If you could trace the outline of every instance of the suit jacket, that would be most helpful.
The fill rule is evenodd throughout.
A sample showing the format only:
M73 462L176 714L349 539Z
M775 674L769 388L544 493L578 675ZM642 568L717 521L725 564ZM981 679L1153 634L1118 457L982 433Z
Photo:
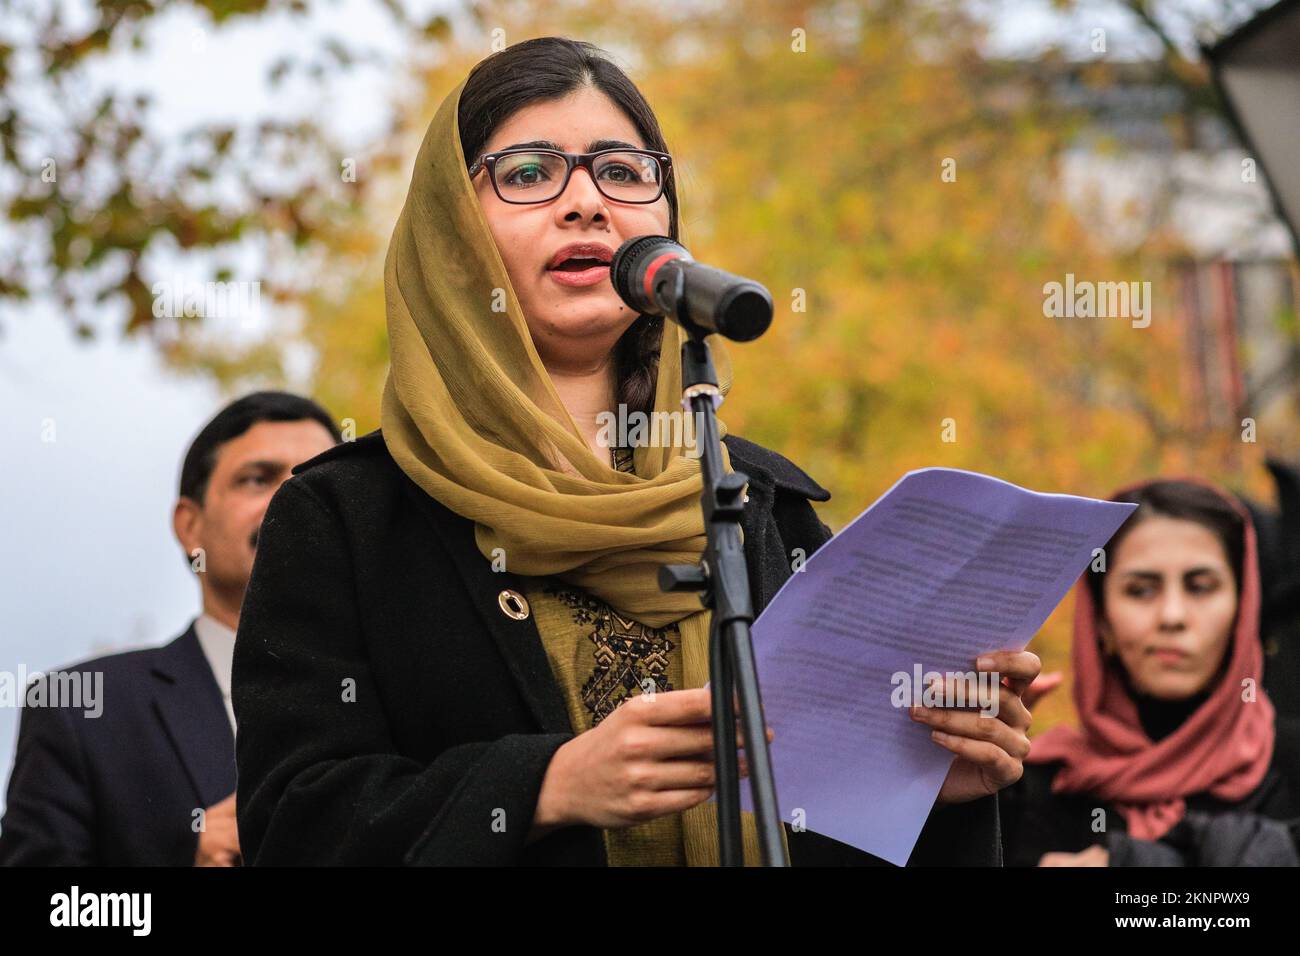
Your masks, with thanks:
M164 646L115 654L62 669L87 674L102 673L102 713L97 717L85 716L82 708L24 706L0 836L0 865L193 865L198 840L194 810L212 806L235 791L234 739L220 690L191 624L183 634Z
M240 620L233 665L233 703L237 714L238 818L243 859L254 864L606 864L601 830L587 826L568 826L526 845L542 779L554 751L574 735L532 616L516 621L503 610L502 592L526 590L519 576L494 570L475 545L473 524L430 497L395 464L378 430L298 465L270 502ZM730 434L726 440L734 468L751 478L742 528L755 610L761 610L788 576L793 548L811 554L832 535L808 502L828 500L830 493L781 455ZM932 811L911 863L1001 865L996 796ZM882 864L881 860L814 833L788 832L793 864Z

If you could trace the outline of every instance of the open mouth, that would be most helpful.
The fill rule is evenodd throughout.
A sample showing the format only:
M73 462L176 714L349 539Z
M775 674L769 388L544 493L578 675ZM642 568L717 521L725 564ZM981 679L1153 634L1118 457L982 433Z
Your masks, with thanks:
M571 258L565 260L557 266L553 267L552 271L576 273L585 272L595 268L608 269L609 263L593 258Z
M546 271L557 284L575 288L608 285L610 272L609 263L593 257L572 257L564 260Z
M610 266L614 251L602 242L571 242L554 252L548 262L546 272L557 284L569 287L592 287L609 284Z

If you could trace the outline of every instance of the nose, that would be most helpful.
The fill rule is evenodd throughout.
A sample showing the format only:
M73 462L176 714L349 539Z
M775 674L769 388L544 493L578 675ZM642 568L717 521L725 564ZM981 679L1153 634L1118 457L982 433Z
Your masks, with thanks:
M1180 630L1186 625L1186 602L1180 588L1167 588L1165 595L1160 607L1160 627L1165 630Z
M586 169L579 167L574 170L564 191L556 202L555 211L557 223L587 222L608 223L608 211L604 197L597 188L590 174Z

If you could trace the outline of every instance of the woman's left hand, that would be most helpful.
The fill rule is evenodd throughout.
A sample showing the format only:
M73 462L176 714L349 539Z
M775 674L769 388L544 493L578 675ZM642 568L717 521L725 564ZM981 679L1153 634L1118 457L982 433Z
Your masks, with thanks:
M1027 732L1032 716L1020 697L1041 671L1041 661L1034 653L1026 651L998 651L982 655L976 665L976 672L989 672L1005 678L998 685L999 700L996 716L981 714L977 701L973 709L948 706L911 708L911 718L932 727L932 740L957 755L940 791L937 802L941 804L962 803L993 794L1019 780L1023 772L1023 761L1030 748ZM942 700L953 701L952 693L944 693Z

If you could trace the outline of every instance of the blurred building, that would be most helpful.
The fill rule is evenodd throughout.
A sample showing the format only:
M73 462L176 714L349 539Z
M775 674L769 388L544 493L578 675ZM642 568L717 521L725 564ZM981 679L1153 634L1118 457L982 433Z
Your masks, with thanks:
M1088 115L1088 127L1065 158L1063 187L1082 220L1094 228L1097 241L1123 253L1141 247L1160 250L1177 302L1160 312L1175 316L1183 331L1183 381L1188 419L1181 424L1192 429L1240 429L1243 418L1252 418L1261 430L1267 422L1300 420L1300 345L1295 319L1300 306L1300 278L1289 233L1274 211L1262 170L1240 144L1209 89L1197 90L1170 80L1162 64L1105 64L1111 82L1099 86L1087 67L1065 66L1052 85L1061 102Z

